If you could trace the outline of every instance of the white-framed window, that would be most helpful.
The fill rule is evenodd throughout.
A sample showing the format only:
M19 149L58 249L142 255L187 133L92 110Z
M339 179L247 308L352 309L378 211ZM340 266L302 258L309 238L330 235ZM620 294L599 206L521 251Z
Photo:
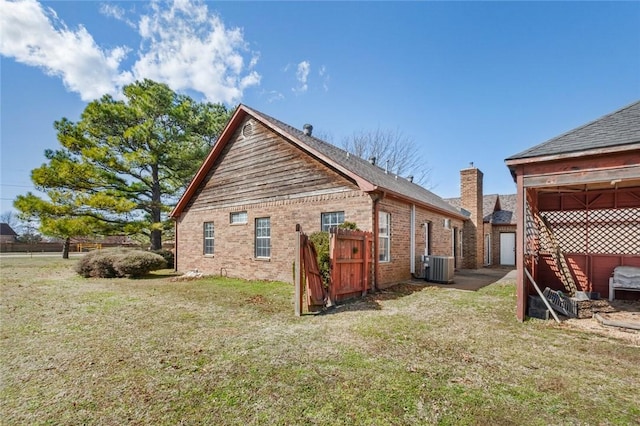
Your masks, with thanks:
M491 265L492 254L491 251L491 234L487 233L486 235L485 233L484 250L484 264L487 265Z
M321 231L328 232L332 228L341 224L344 223L344 211L339 211L337 212L333 212L321 213Z
M205 222L203 225L203 253L206 255L214 255L214 222Z
M379 254L378 254L380 262L390 262L390 243L391 221L391 214L384 212L379 212L378 224L379 246Z
M241 211L243 212L234 212L230 213L230 223L233 224L246 224L248 220L248 216L246 211Z
M255 258L270 258L270 243L271 239L270 230L270 218L255 218Z

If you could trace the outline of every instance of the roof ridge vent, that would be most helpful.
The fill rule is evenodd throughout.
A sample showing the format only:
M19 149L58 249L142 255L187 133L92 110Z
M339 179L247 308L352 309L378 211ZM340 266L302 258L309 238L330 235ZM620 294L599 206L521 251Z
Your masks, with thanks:
M306 136L310 136L312 135L313 127L312 125L307 123L303 125L303 132Z
M376 165L376 158L375 156L371 156L370 158L369 156L369 163L372 165Z

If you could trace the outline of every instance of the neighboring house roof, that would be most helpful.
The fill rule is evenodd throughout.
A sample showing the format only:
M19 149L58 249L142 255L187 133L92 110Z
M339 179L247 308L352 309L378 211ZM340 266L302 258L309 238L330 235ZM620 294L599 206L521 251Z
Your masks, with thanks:
M491 223L495 225L516 225L516 217L515 212L517 195L513 194L501 195L497 194L483 195L483 222L487 223ZM461 198L451 198L445 200L453 206L461 211L468 217L470 216L470 212L461 207Z
M10 227L11 226L7 223L0 223L0 235L4 235L16 237L19 235Z
M517 202L517 194L508 194L506 195L496 195L497 200L493 211L489 213L485 210L483 214L484 216L484 221L496 225L516 225L516 214L515 214Z
M637 149L640 144L640 100L623 108L533 147L507 158L506 161L537 157L544 157L595 150L602 150L607 151L625 149Z
M302 131L265 114L250 108L245 105L240 105L232 117L208 156L174 209L169 216L178 217L205 177L224 147L230 140L236 128L248 114L288 140L310 155L354 180L361 190L368 192L381 191L407 200L414 203L428 206L443 213L457 217L464 218L459 211L446 202L440 197L417 184L390 172L386 172L382 168L315 137L307 135Z

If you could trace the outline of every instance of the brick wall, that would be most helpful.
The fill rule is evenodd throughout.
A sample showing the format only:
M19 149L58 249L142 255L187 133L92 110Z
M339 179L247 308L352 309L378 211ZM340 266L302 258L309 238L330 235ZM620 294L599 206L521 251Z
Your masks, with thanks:
M379 262L379 288L385 288L397 283L411 279L411 205L388 198L380 202L378 210L391 214L391 262ZM462 228L462 221L458 219L450 219L450 228L445 228L444 224L446 216L420 207L416 207L415 214L414 242L415 246L414 260L415 272L419 274L418 270L421 266L421 257L424 253L426 240L425 223L430 223L431 231L431 255L448 256L453 256L453 230Z
M390 244L390 262L379 262L378 288L385 288L399 282L411 279L410 266L410 222L411 216L410 207L408 204L390 199L383 199L379 204L379 211L389 213L391 217Z
M355 190L344 192L239 206L229 208L186 210L178 220L177 239L177 269L183 272L195 269L209 275L224 275L254 280L273 280L292 282L293 278L292 270L295 252L295 225L300 223L305 233L310 234L321 230L321 212L345 211L345 221L355 222L361 230L372 231L372 202L369 195L360 191ZM256 259L254 254L255 218L271 217L271 258L267 260ZM215 235L213 256L204 256L203 251L203 222L214 222ZM247 211L248 219L246 224L230 224L230 213L235 211Z
M479 169L472 167L460 171L461 181L461 207L470 212L470 220L465 222L463 230L463 251L464 257L462 261L462 268L476 269L482 267L484 263L483 256L484 237L483 232L483 174Z
M516 225L501 225L499 226L493 226L491 230L492 254L492 266L501 266L500 257L500 233L516 233ZM513 266L512 264L507 266Z

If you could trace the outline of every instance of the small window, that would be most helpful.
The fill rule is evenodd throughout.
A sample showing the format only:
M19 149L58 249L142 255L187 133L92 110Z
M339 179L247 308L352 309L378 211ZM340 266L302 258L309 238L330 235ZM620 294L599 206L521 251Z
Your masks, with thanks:
M205 255L214 255L214 222L205 222L203 231L204 237L204 249L203 251Z
M270 218L257 218L255 221L255 254L256 258L270 258L270 242L271 238L270 231Z
M379 262L390 262L390 246L391 214L383 212L379 212L378 224L379 244Z
M233 224L246 224L248 219L247 213L248 212L245 211L241 212L232 212L230 215L230 223Z
M344 210L339 212L321 213L321 230L327 232L333 227L337 226L344 223Z

